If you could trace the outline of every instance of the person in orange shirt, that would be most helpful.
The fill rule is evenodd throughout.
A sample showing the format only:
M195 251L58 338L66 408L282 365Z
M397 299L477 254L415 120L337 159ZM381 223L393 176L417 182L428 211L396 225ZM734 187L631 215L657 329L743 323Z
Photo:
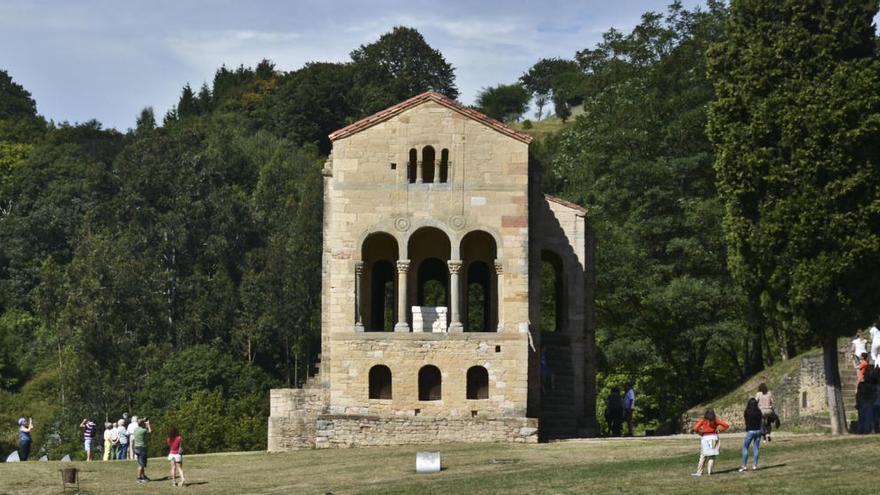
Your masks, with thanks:
M703 418L696 422L692 430L701 436L720 433L730 428L728 423L716 417L714 410L710 408L706 410ZM700 459L698 463L697 470L692 476L702 476L705 463L707 469L707 474L711 476L716 455L704 455L701 449Z
M865 376L870 366L868 359L868 353L864 352L861 356L861 360L858 367L858 383L864 381Z

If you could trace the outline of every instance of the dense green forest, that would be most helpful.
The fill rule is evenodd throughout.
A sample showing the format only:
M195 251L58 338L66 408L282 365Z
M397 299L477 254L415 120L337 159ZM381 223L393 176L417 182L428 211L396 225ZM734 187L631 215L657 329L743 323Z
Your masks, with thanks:
M15 420L22 415L35 417L34 452L78 453L79 419L114 420L126 410L185 430L190 452L265 449L269 388L301 385L313 369L319 351L322 165L330 149L329 132L427 89L458 97L453 67L413 29L400 27L352 51L349 63L312 63L285 73L265 59L254 67L218 68L212 81L195 90L187 83L175 108L159 119L146 107L126 133L104 128L96 121L77 124L46 122L28 91L0 70L0 426L0 454L16 448ZM608 30L600 43L563 59L540 59L517 81L485 88L476 106L493 117L516 123L533 101L537 121L551 113L566 125L531 145L532 166L541 168L544 190L589 208L596 244L600 402L610 388L632 380L639 394L638 421L650 428L672 427L683 410L728 390L763 366L823 343L817 332L769 286L752 291L729 261L731 216L729 198L720 192L715 168L720 144L709 140L706 126L719 83L710 79L707 54L724 45L733 12L720 1L689 11L676 2L664 13L646 13L632 31Z

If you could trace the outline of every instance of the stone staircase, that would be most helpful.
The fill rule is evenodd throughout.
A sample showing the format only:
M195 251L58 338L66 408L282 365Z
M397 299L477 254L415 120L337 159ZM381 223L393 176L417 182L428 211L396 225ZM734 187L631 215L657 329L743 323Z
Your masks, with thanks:
M852 338L842 339L838 342L838 366L844 404L846 414L848 421L857 421L858 413L856 405L857 379L857 370L853 367L851 353L850 342Z
M553 374L553 387L545 387L541 398L540 431L540 441L576 437L578 425L573 402L574 392L574 380L571 362L571 351L567 340L562 335L544 334L542 338L547 363Z

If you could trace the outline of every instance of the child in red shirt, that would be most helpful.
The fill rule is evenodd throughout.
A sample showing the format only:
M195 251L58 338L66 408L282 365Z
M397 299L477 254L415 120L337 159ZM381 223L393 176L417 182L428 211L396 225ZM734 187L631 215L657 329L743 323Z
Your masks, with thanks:
M721 433L729 428L729 424L722 420L716 417L714 410L710 408L705 412L704 417L698 421L693 427L693 431L697 433L701 436ZM691 474L694 476L701 476L707 460L707 474L711 476L716 455L704 455L701 448L701 452L696 473Z

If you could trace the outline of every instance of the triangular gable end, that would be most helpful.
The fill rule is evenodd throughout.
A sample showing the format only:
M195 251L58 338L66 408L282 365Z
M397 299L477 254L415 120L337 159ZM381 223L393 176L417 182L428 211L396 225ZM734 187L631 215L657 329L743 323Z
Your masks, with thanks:
M387 120L409 109L428 101L432 101L441 105L521 142L529 144L533 139L530 135L514 130L501 122L491 118L480 112L466 107L438 92L429 91L413 97L351 124L328 135L331 142L350 136Z

